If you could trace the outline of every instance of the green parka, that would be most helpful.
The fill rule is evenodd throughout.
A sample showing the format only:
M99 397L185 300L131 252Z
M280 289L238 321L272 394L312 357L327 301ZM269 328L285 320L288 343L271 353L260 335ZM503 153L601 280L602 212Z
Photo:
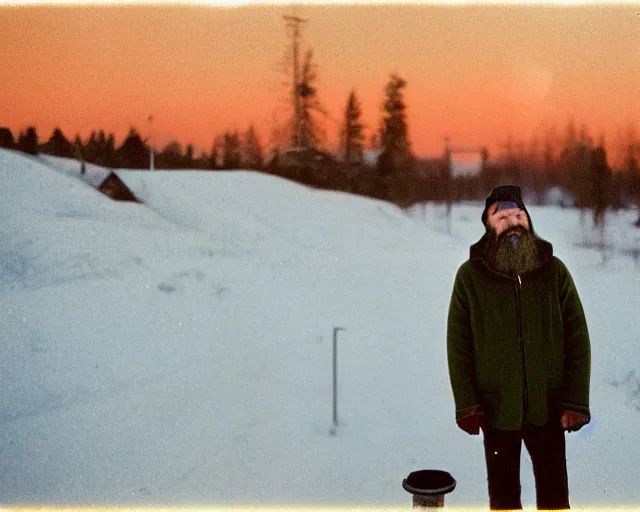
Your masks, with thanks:
M553 253L551 243L538 239L540 262L536 269L515 278L500 274L490 266L483 256L488 233L477 243L471 246L470 257L459 269L456 275L448 314L447 345L449 372L455 403L457 420L481 412L490 427L505 430L520 430L524 424L542 425L553 418L559 418L565 408L589 415L590 344L587 326L581 302L569 271Z

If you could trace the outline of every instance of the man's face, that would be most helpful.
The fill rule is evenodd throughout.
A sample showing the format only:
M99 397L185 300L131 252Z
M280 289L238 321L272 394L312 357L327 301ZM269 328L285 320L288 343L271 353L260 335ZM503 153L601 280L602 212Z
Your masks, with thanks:
M518 208L515 204L499 211L497 202L488 209L487 222L490 236L485 248L485 257L491 266L502 273L513 276L518 275L534 270L538 265L538 250L535 236L531 231L526 212Z
M488 209L487 223L490 229L494 231L498 237L504 233L506 237L514 234L520 237L521 229L530 230L529 221L525 211L518 208L510 208L497 211L499 203L495 203Z

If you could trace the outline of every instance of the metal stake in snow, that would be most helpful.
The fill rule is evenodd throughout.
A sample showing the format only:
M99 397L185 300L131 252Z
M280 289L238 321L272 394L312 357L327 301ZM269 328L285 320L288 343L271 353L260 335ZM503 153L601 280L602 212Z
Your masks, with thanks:
M330 435L336 435L337 429L337 335L338 331L343 331L347 329L339 327L334 327L333 332L333 424L330 430Z

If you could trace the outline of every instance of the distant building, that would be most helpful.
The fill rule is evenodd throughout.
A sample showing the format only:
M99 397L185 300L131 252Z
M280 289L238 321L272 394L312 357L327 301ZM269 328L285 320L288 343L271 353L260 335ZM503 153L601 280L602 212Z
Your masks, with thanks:
M441 157L428 158L421 158L417 159L418 173L422 175L440 175L444 174L453 179L460 177L473 178L480 176L484 168L488 165L487 154L485 148L450 148L446 146L444 153Z
M114 171L98 166L70 159L56 157L49 155L40 155L40 159L56 169L68 175L81 180L102 193L114 200L125 201L140 202L133 192L127 187Z
M79 172L74 175L109 197L114 200L139 202L133 193L117 175L114 171L95 166L81 162L79 166Z
M476 151L474 152L460 152L451 154L450 159L451 173L452 179L461 176L474 177L479 175L483 168L484 163L483 156L480 152Z
M98 190L114 200L124 201L140 202L133 193L114 172L110 172L98 187Z

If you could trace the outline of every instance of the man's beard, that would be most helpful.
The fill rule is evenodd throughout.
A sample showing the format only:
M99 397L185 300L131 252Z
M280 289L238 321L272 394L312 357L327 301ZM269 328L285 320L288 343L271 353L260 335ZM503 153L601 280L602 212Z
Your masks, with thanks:
M513 229L506 231L498 236L494 230L490 230L488 242L485 248L484 255L491 266L499 272L511 276L516 276L534 270L539 264L538 249L536 243L537 237L527 229L520 227L517 229L521 236L513 235ZM511 239L512 235L517 237L517 242L514 244Z

